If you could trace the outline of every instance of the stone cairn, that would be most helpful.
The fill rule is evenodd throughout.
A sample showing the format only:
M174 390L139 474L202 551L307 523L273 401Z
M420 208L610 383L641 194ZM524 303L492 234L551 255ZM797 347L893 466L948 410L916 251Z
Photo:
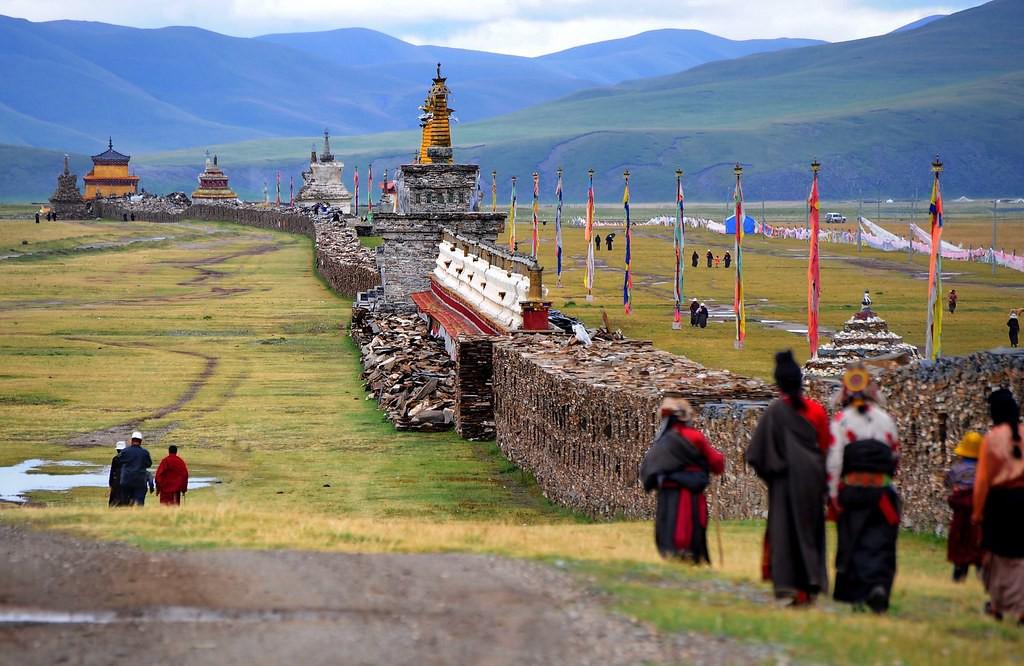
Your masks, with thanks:
M916 347L903 342L903 337L889 330L886 321L877 315L869 306L865 306L845 323L842 330L834 334L832 342L821 346L818 351L817 358L811 359L804 366L806 375L820 377L839 377L849 365L874 359L888 359L898 366L918 361L921 357Z
M88 207L77 184L77 175L69 172L69 156L65 153L63 173L57 176L57 188L49 200L51 207L58 215L60 219L85 219L90 216Z

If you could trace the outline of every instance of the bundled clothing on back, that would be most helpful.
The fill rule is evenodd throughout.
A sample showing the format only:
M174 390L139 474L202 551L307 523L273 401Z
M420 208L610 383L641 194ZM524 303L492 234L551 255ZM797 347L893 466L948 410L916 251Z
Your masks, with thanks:
M712 474L724 473L725 457L709 443L702 433L692 427L693 411L686 399L666 398L661 408L662 426L652 446L646 454L640 469L640 479L646 492L657 491L655 529L655 539L657 547L662 556L691 560L696 563L710 562L706 533L708 522L708 510L705 492Z
M825 554L825 504L827 493L825 454L831 439L827 414L820 404L802 396L802 373L790 350L776 355L775 379L781 395L768 406L758 423L746 453L746 461L768 487L769 509L762 558L762 577L772 581L776 598L790 600L792 605L809 604L828 584Z
M971 564L980 570L983 560L981 548L981 535L980 526L972 522L973 498L978 458L983 437L977 432L968 432L961 440L954 451L956 458L945 476L945 484L949 492L948 503L952 510L952 517L948 533L947 552L947 559L953 566L953 581L958 582L965 580Z
M844 372L840 397L842 411L837 413L831 425L832 442L827 459L830 499L837 512L837 530L838 536L834 598L860 607L865 604L875 612L887 611L896 568L896 546L900 520L900 499L892 483L898 464L899 446L897 429L890 415L880 406L877 390L868 371L863 366L856 366Z

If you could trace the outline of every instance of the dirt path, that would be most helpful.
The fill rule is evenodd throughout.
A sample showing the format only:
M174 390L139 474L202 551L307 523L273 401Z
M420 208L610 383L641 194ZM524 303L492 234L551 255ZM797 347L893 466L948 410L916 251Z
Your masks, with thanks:
M219 362L217 357L193 351L170 349L143 342L114 342L109 340L83 337L66 337L70 341L93 343L105 346L112 346L126 348L138 348L199 358L205 361L204 369L191 381L186 389L174 402L156 409L152 412L122 423L88 433L78 435L65 442L70 446L91 446L107 444L119 437L126 439L126 435L132 430L141 427L144 423L161 419L183 409L205 387L216 372ZM147 435L149 444L158 442L160 438L175 427L173 423Z
M401 555L340 554L280 551L202 551L147 553L122 545L87 541L0 524L0 665L126 663L165 664L540 664L747 663L764 661L775 654L771 650L700 635L658 636L648 628L606 611L601 600L566 573L542 565L488 556L447 554Z

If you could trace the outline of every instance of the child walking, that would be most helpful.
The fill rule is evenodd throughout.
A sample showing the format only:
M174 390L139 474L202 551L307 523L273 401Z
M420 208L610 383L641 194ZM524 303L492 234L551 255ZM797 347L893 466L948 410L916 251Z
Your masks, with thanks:
M980 527L971 521L974 485L978 459L982 438L980 434L972 431L965 434L954 451L956 458L945 477L945 484L949 491L948 502L953 511L953 515L949 530L947 550L947 560L953 564L953 581L962 583L966 578L971 564L980 569L982 562Z

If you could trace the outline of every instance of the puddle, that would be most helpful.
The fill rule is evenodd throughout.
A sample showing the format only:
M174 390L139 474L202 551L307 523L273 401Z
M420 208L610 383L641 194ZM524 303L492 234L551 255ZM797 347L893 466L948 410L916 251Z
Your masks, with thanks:
M351 608L321 609L261 609L253 610L213 609L178 606L135 609L127 611L81 611L75 612L25 608L12 608L0 609L0 624L26 624L87 625L129 623L195 623L309 621L335 620L354 613L366 613L369 609Z
M73 488L84 487L108 488L109 466L73 460L53 461L38 459L31 459L10 467L0 467L0 501L23 503L28 501L27 494L32 492L45 491L65 492ZM213 477L194 477L189 479L189 490L207 487L218 481ZM76 468L82 470L68 473L48 474L37 470L48 467Z

